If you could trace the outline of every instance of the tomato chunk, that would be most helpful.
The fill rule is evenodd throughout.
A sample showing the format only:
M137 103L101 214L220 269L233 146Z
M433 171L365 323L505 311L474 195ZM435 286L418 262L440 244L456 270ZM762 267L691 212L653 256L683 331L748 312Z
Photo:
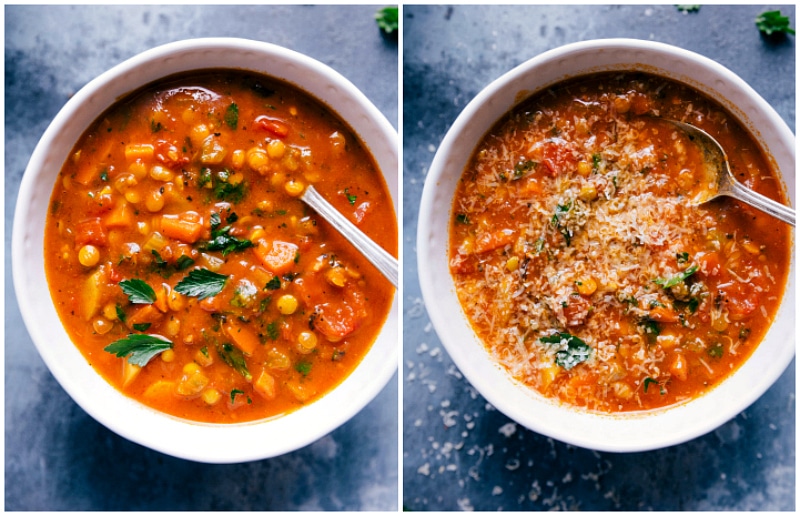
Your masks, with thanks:
M280 138L288 137L289 131L289 125L282 120L264 115L263 115L256 118L254 122L257 127L267 131Z
M76 225L75 241L78 246L82 246L88 244L99 246L106 246L108 243L108 235L105 228L102 223L100 218L93 218L84 220Z

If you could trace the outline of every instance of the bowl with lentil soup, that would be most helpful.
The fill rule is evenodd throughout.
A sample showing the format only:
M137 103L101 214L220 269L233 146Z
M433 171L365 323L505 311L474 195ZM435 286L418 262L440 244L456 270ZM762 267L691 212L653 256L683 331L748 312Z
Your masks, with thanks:
M216 38L182 41L156 48L127 60L87 84L59 112L32 155L20 188L12 246L15 286L22 315L42 359L71 397L94 418L123 437L168 454L197 461L226 463L274 457L306 445L346 422L378 394L396 371L397 297L394 287L326 222L298 198L309 184L390 254L397 254L397 151L395 130L371 102L348 80L324 64L285 48L248 40Z
M794 136L778 114L738 76L705 57L669 45L631 40L596 40L564 46L531 59L490 84L465 108L446 135L434 159L422 195L418 241L421 288L432 321L452 359L478 391L502 412L530 429L571 444L606 451L642 451L680 443L712 430L745 409L773 384L794 358L794 261L793 228L730 199L692 208L688 195L703 181L700 150L663 118L696 124L722 141L736 177L745 184L787 205L794 191Z

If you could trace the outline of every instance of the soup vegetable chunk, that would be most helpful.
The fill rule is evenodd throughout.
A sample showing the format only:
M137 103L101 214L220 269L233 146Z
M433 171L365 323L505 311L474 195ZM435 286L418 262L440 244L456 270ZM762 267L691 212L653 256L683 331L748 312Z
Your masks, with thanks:
M680 403L706 392L742 364L764 336L780 304L788 274L791 240L790 227L736 201L726 198L695 208L687 203L705 179L699 149L685 135L659 117L689 122L716 137L727 151L734 176L749 187L785 204L781 183L751 136L720 105L682 84L643 73L612 73L587 76L557 85L526 100L497 123L481 140L462 176L455 195L450 230L450 266L462 308L492 356L516 378L545 396L599 412L648 410Z
M336 232L297 198L312 183L329 201L386 250L397 252L397 224L389 191L372 158L351 130L326 108L295 87L267 77L239 71L217 70L175 76L138 90L108 109L80 138L63 167L53 190L45 237L46 270L51 294L66 330L88 361L105 379L127 395L163 412L196 421L230 423L282 415L328 392L356 367L371 345L389 313L395 289Z

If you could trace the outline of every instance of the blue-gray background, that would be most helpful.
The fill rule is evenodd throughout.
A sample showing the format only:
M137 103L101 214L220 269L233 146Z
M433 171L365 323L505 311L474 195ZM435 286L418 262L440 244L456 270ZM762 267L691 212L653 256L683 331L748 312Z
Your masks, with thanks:
M520 427L487 404L455 368L432 328L422 302L418 283L415 242L418 206L427 169L444 134L467 103L493 79L539 53L567 43L596 38L627 37L664 42L692 50L713 59L737 73L759 92L795 130L795 38L773 42L761 38L753 19L768 6L702 6L699 12L684 14L673 5L629 6L405 6L403 20L404 227L403 232L404 258L403 463L403 506L411 510L501 510L794 510L795 504L795 363L759 401L717 430L685 444L647 453L621 454L601 453L566 445ZM794 7L780 6L781 10L795 23Z
M397 374L373 403L342 427L299 451L269 460L230 465L206 465L172 458L124 440L93 420L69 398L42 363L23 324L13 294L10 260L11 223L20 180L31 153L48 124L71 95L91 79L129 57L160 44L187 38L217 36L240 37L272 42L306 54L336 69L360 88L397 128L398 116L398 45L380 34L373 17L378 7L368 6L151 6L9 6L5 8L5 251L6 314L5 355L5 509L16 510L398 510L398 385Z

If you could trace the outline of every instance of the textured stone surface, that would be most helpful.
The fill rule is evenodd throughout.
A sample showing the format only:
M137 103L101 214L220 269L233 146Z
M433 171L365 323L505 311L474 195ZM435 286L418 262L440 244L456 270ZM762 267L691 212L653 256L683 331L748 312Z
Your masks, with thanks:
M142 51L174 40L214 36L241 37L277 43L315 58L345 75L371 99L396 128L398 115L398 44L382 37L373 19L376 6L194 6L57 7L11 6L5 9L6 120L5 193L5 284L6 322L5 343L5 509L16 510L394 510L398 509L398 383L396 375L375 401L342 427L299 451L269 460L229 465L206 465L172 458L129 442L97 423L73 402L46 369L22 323L13 292L10 250L11 228L17 190L28 159L44 130L72 93L101 72Z
M522 62L542 52L567 43L596 38L627 37L664 42L698 52L717 61L741 76L776 109L793 130L795 118L795 38L772 42L762 39L752 20L766 7L702 6L698 13L683 14L672 5L650 6L405 6L403 59L404 187L404 352L402 376L404 426L403 449L403 507L412 510L546 510L550 509L597 510L793 510L795 506L795 362L762 398L730 422L710 433L685 444L647 453L617 454L596 452L563 444L523 428L492 408L458 372L434 332L424 308L418 283L415 243L418 206L426 173L441 139L465 105L488 83ZM783 6L782 11L794 21L794 8Z

